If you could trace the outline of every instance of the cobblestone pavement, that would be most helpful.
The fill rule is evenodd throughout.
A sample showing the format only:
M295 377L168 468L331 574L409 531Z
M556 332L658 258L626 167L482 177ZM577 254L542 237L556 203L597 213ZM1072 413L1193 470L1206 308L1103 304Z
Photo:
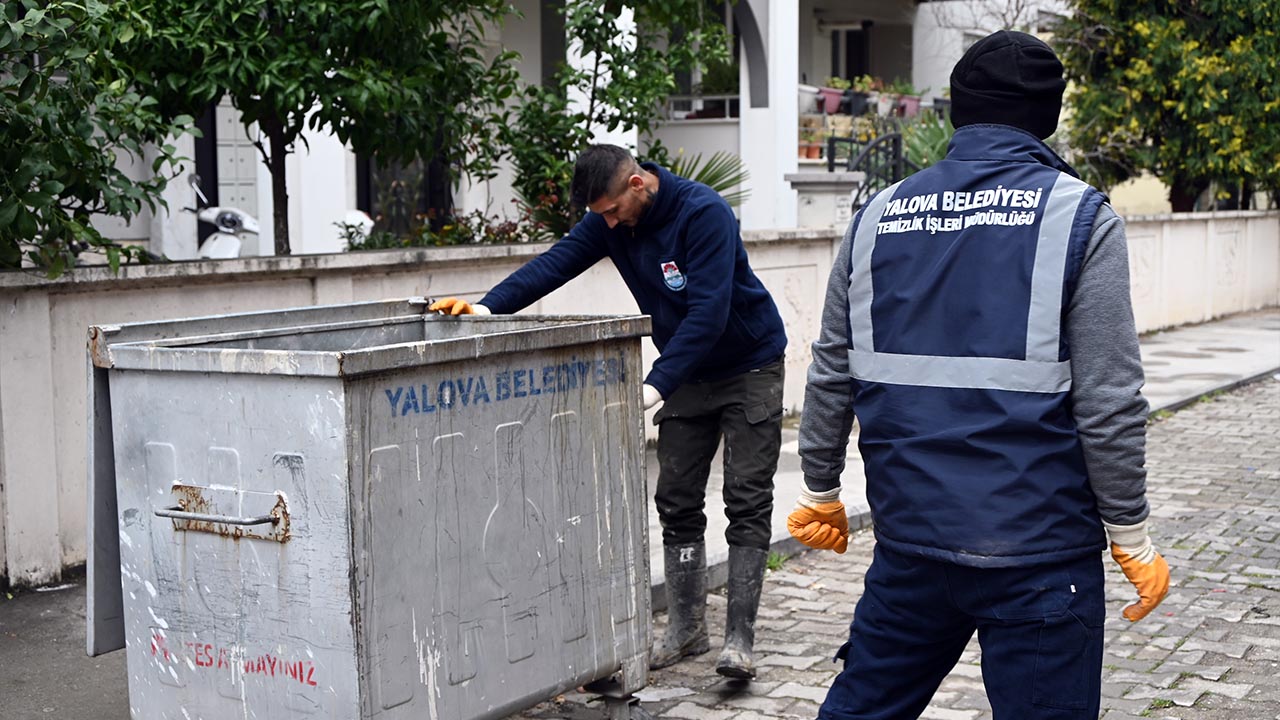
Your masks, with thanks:
M1280 381L1269 379L1196 404L1150 425L1148 460L1153 539L1172 567L1174 585L1166 601L1148 618L1131 626L1119 614L1134 593L1113 562L1108 560L1107 652L1104 662L1102 716L1106 720L1137 718L1280 720ZM751 684L725 680L714 673L715 651L650 675L650 685L639 694L644 708L657 717L691 720L755 720L759 718L814 718L837 668L829 659L844 639L875 540L868 531L855 536L846 555L809 552L791 559L767 577L757 632L759 677ZM988 720L992 717L981 682L979 649L973 641L922 717L943 720ZM584 695L573 693L524 713L524 718L604 718L604 708ZM722 634L725 599L717 594L708 601L714 643ZM658 634L665 628L665 613L655 619Z

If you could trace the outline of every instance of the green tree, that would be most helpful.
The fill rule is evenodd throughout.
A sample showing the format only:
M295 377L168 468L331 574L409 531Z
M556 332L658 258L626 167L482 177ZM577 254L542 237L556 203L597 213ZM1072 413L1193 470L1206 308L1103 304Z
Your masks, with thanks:
M257 125L257 148L271 172L276 255L290 254L285 160L307 129L329 128L355 151L402 163L441 156L456 170L484 178L492 174L497 150L489 140L491 128L505 123L503 101L516 89L511 53L484 54L483 31L502 22L511 11L505 0L214 0L194 4L185 0L118 0L147 29L120 43L120 50L169 113L195 113L226 94L240 112L245 126Z
M177 114L166 119L158 111L155 99L137 91L109 47L137 32L138 24L113 16L109 5L98 0L9 0L0 8L0 269L30 266L55 278L73 265L79 252L91 247L103 252L114 270L122 260L143 257L139 248L122 246L103 237L89 220L96 213L130 219L146 207L156 210L160 193L179 159L166 139L191 131L192 117ZM116 165L122 153L141 158L150 143L152 178L134 181Z
M500 139L509 150L516 173L515 188L538 234L544 239L557 239L567 233L578 217L568 201L574 159L598 129L636 128L643 142L650 140L660 118L666 98L677 89L676 73L729 60L727 33L722 20L705 0L570 0L564 9L566 34L570 47L581 48L587 60L580 69L562 65L552 85L527 87L515 112L516 121L503 128ZM637 28L633 34L618 32L621 15L630 10ZM664 164L670 159L660 143L650 145L648 158ZM568 102L571 93L585 99L580 105Z
M1057 29L1055 41L1072 84L1068 99L1072 112L1068 133L1076 164L1092 181L1106 187L1148 170L1166 183L1173 211L1191 211L1198 195L1212 184L1251 196L1253 189L1270 191L1274 202L1280 199L1280 123L1275 122L1280 105L1280 33L1280 3L1275 0L1073 0L1074 13Z

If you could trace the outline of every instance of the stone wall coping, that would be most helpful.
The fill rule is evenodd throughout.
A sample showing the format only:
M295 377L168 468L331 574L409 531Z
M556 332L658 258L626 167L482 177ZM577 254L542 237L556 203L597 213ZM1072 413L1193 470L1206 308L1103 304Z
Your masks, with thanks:
M116 276L105 265L79 267L54 280L29 271L0 271L0 292L42 289L66 292L98 290L105 286L212 284L235 279L261 279L276 276L316 276L398 269L416 265L435 268L461 264L483 265L516 258L531 258L550 248L551 242L502 245L466 245L443 247L421 247L279 257L269 256L222 260L197 260L122 266ZM837 228L791 228L744 231L742 235L745 244L832 242L839 240L840 234ZM1127 223L1198 222L1218 220L1280 219L1280 210L1248 210L1126 216ZM843 176L862 173L814 173L815 179L832 182Z
M1141 215L1121 215L1127 223L1140 222L1184 222L1214 220L1224 220L1274 218L1280 221L1280 210L1236 210L1234 211L1223 211L1149 214Z
M784 180L794 185L858 184L865 180L865 173L861 171L824 172L801 172L785 174Z
M121 288L142 285L163 286L218 283L227 281L289 276L301 277L372 272L380 270L401 270L414 266L433 269L462 264L475 266L506 261L512 258L532 258L549 248L551 242L501 245L468 245L343 252L339 253L256 257L222 260L193 260L143 265L124 265L116 276L105 265L81 266L53 280L27 270L0 272L0 291L55 290L60 292L95 291L111 284ZM741 234L745 244L804 242L834 242L840 237L831 229L796 228L792 229L746 231Z

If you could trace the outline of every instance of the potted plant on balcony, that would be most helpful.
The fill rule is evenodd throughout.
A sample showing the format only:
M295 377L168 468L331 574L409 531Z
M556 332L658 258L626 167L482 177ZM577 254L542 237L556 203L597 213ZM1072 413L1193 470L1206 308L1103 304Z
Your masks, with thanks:
M885 83L878 78L871 78L866 75L868 85L874 89L869 94L869 104L875 108L876 114L883 117L892 114L897 104L897 96L895 92L896 83Z
M819 159L821 156L822 145L821 144L823 138L821 130L817 128L801 128L800 133L800 142L798 150L798 157L810 159Z
M737 117L739 113L737 97L739 90L739 68L736 63L714 60L708 63L699 83L693 89L694 94L703 98L702 108L687 115L685 119ZM727 105L725 96L731 96Z
M919 113L921 94L910 81L899 79L892 84L890 89L897 96L896 107L896 114L906 117L914 117Z
M841 100L846 90L850 89L851 85L850 81L843 78L833 76L828 77L824 85L819 90L823 105L823 111L827 114L833 114L838 112Z
M867 74L852 79L851 88L844 94L848 101L848 113L856 117L866 112L870 103L874 102L873 98L880 87L880 80Z

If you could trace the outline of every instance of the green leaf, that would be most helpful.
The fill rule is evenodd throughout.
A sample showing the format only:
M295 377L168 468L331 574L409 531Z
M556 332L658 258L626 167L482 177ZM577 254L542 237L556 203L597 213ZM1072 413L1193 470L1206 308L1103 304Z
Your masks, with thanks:
M45 8L34 8L29 10L22 23L30 29L35 28L41 23L45 15Z
M14 220L20 207L18 203L10 201L0 205L0 227L4 227L10 225Z
M41 81L41 77L38 73L30 72L22 82L18 90L16 99L19 103L24 102L30 98L35 92Z
M22 194L22 202L29 207L36 208L52 204L53 200L52 195L44 192L34 191L30 191Z

